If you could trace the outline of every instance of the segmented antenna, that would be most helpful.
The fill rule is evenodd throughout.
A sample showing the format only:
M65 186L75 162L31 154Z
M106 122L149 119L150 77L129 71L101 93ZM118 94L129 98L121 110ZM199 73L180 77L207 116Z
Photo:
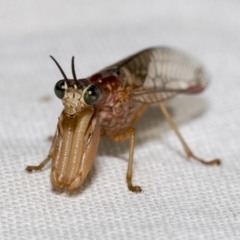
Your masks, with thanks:
M74 62L74 55L72 58L72 66L71 66L72 68L72 72L75 84L77 85L77 80L75 71Z
M69 82L64 72L57 61L56 61L54 57L50 55L50 57L51 57L58 67L62 75L68 84L69 86Z

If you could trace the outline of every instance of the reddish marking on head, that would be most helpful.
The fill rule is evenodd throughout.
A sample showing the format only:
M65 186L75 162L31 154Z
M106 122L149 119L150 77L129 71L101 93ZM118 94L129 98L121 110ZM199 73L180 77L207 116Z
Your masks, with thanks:
M193 94L202 92L205 88L203 85L197 84L199 85L192 86L187 89L182 92L184 93Z
M102 107L103 106L112 106L115 101L116 96L117 98L118 92L121 88L122 90L122 83L120 80L113 71L109 71L107 72L102 72L94 75L89 78L89 81L94 84L100 88L102 94L101 99L96 106L98 108Z
M100 73L98 73L96 74L91 76L89 80L93 83L96 84L99 79L101 79L101 77L102 77Z
M112 87L110 87L112 92L117 91L121 83L117 77L113 74L111 76L108 72L108 74L103 73L101 74L96 74L92 76L91 76L89 80L94 84L95 84L99 87L103 89L105 89L105 91L108 91L109 89L109 85Z

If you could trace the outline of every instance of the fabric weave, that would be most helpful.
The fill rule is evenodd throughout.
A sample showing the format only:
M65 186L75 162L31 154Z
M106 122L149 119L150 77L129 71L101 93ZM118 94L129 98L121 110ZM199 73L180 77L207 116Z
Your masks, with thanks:
M208 0L196 1L185 0L177 1L92 1L68 1L46 0L39 2L27 0L14 4L10 1L2 1L0 12L1 21L0 48L0 97L1 109L0 144L0 239L173 239L212 239L240 239L240 106L240 67L239 1ZM67 75L71 76L71 56L75 55L75 65L78 78L83 78L123 58L145 48L159 45L170 46L184 51L201 61L211 75L211 83L205 92L195 96L186 95L178 96L167 102L167 106L182 134L195 154L206 159L219 157L223 164L219 167L204 166L194 161L188 161L178 140L156 105L152 106L136 125L136 138L133 183L141 186L144 191L140 194L135 194L128 191L125 180L129 143L118 144L102 138L93 168L84 184L74 196L53 192L49 178L50 166L46 167L42 172L29 174L24 170L27 165L39 164L46 156L50 147L48 137L53 135L62 107L61 102L54 95L53 86L62 76L48 55L53 55L59 62Z

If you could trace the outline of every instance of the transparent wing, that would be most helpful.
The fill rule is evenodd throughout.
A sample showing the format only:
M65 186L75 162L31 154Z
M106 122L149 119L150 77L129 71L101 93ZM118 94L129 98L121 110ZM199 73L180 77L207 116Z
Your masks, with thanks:
M160 46L159 48L153 48L142 51L123 60L111 66L119 70L122 75L123 73L126 86L130 86L132 90L132 96L134 100L147 103L159 102L172 97L179 93L197 93L202 91L206 86L208 82L208 77L203 67L199 63L199 62L191 58L187 55L177 50Z

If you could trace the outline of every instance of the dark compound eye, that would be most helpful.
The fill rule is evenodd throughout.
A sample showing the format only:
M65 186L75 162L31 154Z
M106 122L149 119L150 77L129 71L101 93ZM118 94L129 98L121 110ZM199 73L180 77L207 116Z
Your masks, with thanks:
M98 102L98 101L100 97L100 90L97 86L93 85L88 86L84 91L84 95L83 96L84 102L88 105L92 105Z
M55 94L58 98L63 99L65 92L65 80L61 80L57 82L54 88L54 90Z

